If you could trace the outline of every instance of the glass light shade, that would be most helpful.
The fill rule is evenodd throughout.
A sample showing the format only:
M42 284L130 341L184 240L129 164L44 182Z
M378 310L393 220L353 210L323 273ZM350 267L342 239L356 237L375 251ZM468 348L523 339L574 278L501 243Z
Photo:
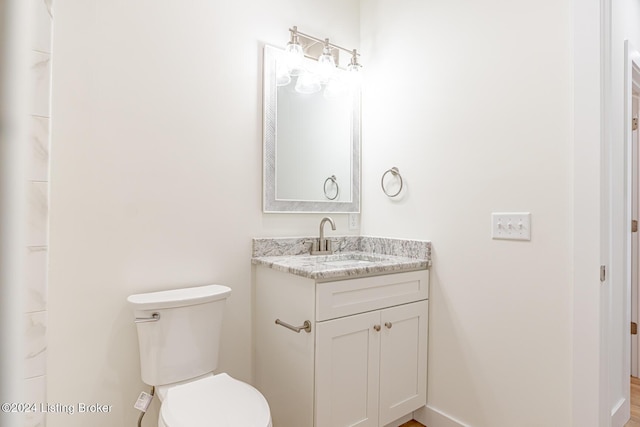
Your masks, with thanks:
M322 87L319 79L317 75L312 73L307 72L298 76L297 81L295 86L295 90L299 93L304 94L311 94L316 93L320 91Z
M285 49L285 59L290 76L291 75L300 75L302 72L302 65L304 58L304 54L302 46L299 44L290 42Z
M291 77L288 69L286 65L283 61L276 61L276 86L287 86L291 81Z
M356 63L350 63L347 67L347 69L349 72L358 73L360 72L362 67L360 64Z
M349 83L353 86L357 86L361 85L362 80L362 76L361 65L356 63L354 64L352 63L347 66L347 72Z
M288 73L286 74L280 74L276 76L276 86L286 86L290 84L291 80L291 78Z
M334 72L336 67L335 60L331 54L329 49L325 48L322 55L318 59L318 72L323 82L327 82Z

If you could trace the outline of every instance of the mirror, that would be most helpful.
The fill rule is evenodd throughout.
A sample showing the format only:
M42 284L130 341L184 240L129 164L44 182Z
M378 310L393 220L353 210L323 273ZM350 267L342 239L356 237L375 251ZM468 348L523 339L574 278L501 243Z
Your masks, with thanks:
M288 77L284 63L283 51L266 45L264 55L264 99L263 208L265 212L359 212L360 200L360 93L348 85L347 72L336 68L336 78L321 86L321 90L314 93L300 93L304 75ZM305 58L305 68L311 70L318 65L316 61Z

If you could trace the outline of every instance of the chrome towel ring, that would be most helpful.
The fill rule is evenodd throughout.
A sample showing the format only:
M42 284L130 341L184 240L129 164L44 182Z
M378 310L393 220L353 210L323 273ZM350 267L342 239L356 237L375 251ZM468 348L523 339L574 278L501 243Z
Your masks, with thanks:
M403 180L398 168L394 166L386 171L382 176L381 181L381 186L384 193L389 197L395 197L399 195L403 188ZM397 192L392 194L389 193L385 187L384 182L386 175L388 174L391 173L393 177L397 177L398 178L400 182L400 186Z
M339 186L335 175L332 175L325 180L323 188L324 190L325 197L329 200L334 200L338 197L339 193ZM328 193L327 188L327 184L330 180L335 186L335 194L332 198Z

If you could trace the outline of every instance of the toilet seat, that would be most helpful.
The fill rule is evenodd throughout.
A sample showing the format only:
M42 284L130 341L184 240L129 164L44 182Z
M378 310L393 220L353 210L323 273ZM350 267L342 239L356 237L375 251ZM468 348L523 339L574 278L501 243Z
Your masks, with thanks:
M159 427L271 427L271 421L269 407L265 398L260 392L248 384L237 380L224 373L170 388L162 403L160 411Z

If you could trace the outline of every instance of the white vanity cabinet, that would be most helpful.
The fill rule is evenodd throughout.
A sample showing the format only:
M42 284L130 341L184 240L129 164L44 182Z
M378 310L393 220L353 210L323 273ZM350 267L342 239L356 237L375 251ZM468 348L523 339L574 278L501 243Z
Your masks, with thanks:
M389 424L426 404L428 313L428 270L422 270L323 282L259 266L256 270L255 385L265 396L270 405L274 427L381 427ZM275 323L276 318L295 326L302 326L306 319L311 322L311 331L297 333Z

